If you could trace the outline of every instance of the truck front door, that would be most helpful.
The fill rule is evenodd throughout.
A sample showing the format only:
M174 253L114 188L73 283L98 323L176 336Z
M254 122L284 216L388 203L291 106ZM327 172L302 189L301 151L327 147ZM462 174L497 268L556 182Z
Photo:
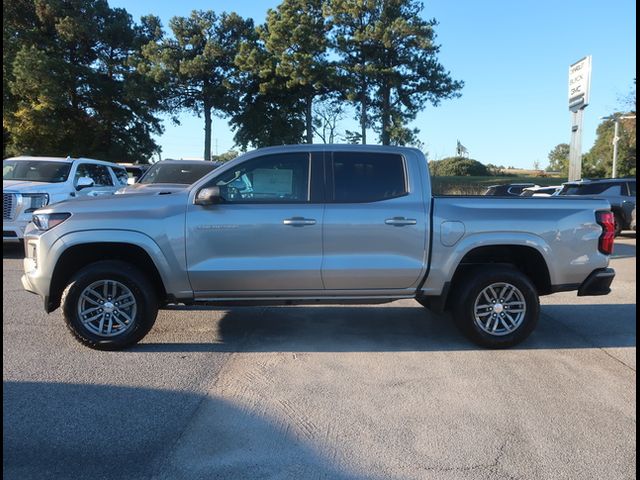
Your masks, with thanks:
M322 232L323 203L312 201L312 178L317 168L312 168L312 155L306 152L267 155L248 160L218 175L204 186L219 186L222 199L221 203L209 206L189 204L186 225L186 253L190 282L197 296L257 297L270 291L289 292L321 290ZM322 174L321 157L317 163Z

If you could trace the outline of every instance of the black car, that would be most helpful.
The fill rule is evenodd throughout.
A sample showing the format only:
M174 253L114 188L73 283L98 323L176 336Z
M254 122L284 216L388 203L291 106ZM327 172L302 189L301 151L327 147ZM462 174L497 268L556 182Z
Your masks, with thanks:
M510 184L502 184L489 186L487 190L483 195L496 196L519 196L525 188L532 187L537 187L538 185L531 183L514 183Z
M603 179L583 180L564 183L562 189L558 195L563 196L574 196L574 195L598 197L607 199L611 205L611 209L614 214L615 222L615 231L617 236L623 230L632 229L632 213L636 205L636 178L617 178L615 179Z

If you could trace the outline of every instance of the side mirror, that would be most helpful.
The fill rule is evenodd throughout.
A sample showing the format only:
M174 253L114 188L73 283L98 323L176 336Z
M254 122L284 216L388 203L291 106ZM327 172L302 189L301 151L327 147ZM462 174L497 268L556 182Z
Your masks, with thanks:
M94 185L94 180L89 177L80 177L77 182L76 185L76 190L79 191L86 188L93 187Z
M217 204L222 202L223 198L221 194L220 187L214 186L215 187L204 188L199 191L196 195L194 202L195 205L207 206Z
M129 177L127 180L127 185L132 185L136 183L138 179L138 177Z

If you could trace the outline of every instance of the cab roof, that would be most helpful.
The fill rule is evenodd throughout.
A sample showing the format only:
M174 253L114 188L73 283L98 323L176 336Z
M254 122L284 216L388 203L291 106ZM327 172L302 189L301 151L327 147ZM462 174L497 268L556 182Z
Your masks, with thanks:
M72 163L76 161L88 161L109 166L114 166L118 165L117 163L95 159L83 157L74 158L70 157L57 157L35 156L18 156L4 159L3 161L44 161L53 162L68 163Z

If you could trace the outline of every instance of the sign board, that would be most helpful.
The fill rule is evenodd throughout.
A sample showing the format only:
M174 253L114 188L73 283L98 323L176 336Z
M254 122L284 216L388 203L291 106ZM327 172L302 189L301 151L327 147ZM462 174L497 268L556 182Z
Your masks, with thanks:
M255 169L253 172L253 190L254 194L289 195L293 194L293 170L283 169Z
M569 66L568 96L569 104L569 108L584 107L588 105L589 101L591 74L591 61L592 57L590 55Z

